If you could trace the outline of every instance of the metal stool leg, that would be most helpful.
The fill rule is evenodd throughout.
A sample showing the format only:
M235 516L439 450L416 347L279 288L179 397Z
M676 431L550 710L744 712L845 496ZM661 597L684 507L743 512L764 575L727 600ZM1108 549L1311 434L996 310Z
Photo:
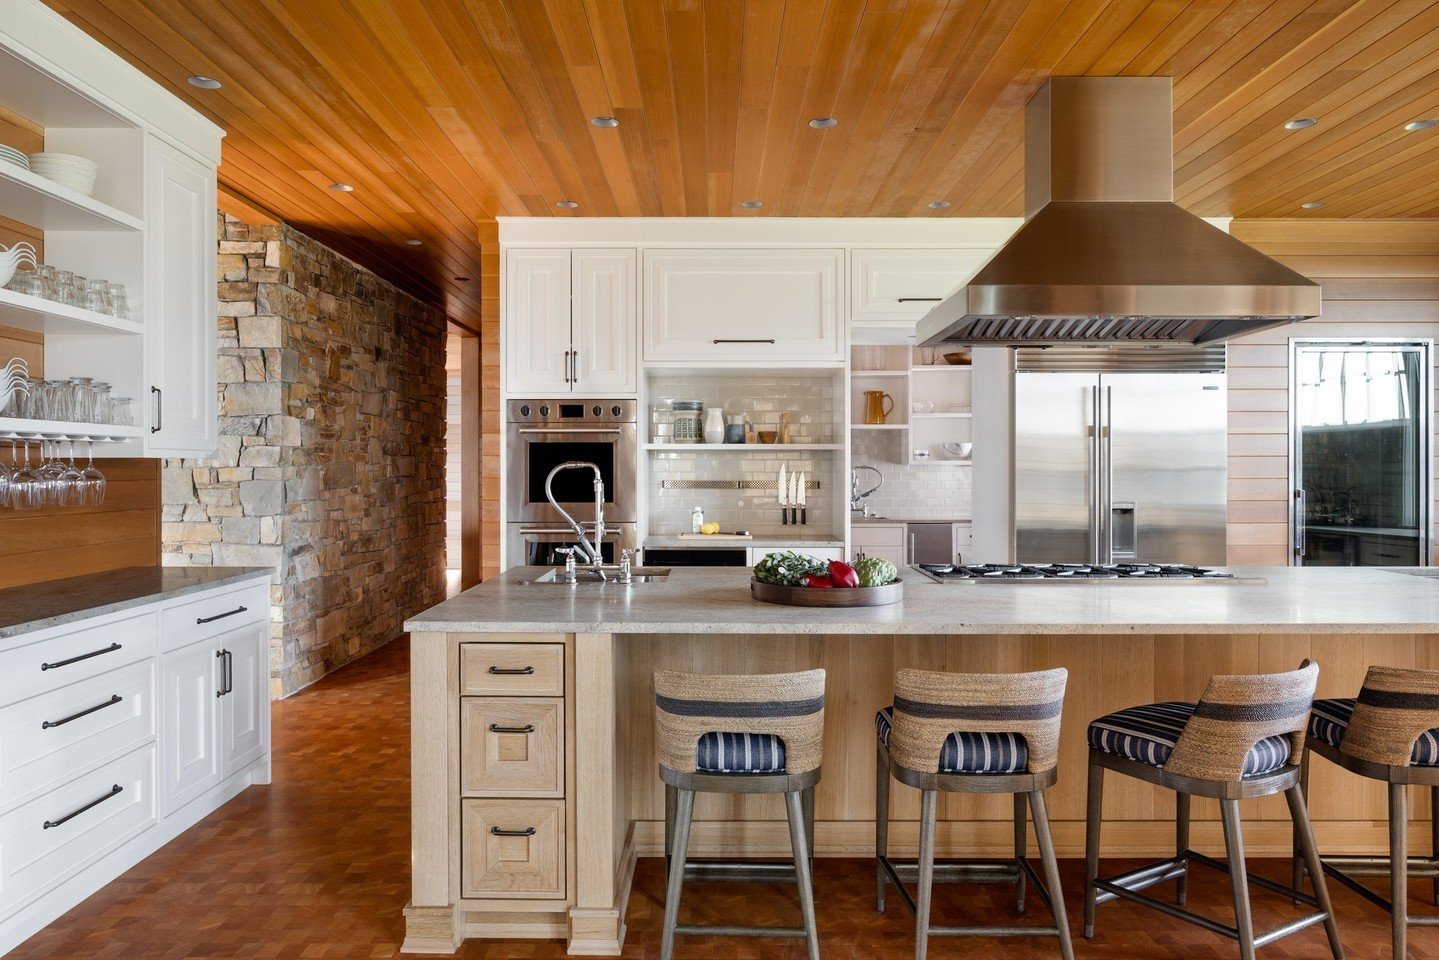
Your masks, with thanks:
M1242 832L1237 800L1221 798L1220 802L1227 856L1234 901L1234 906L1241 960L1255 960L1255 949L1252 916L1249 897L1247 871L1244 856Z
M916 903L916 933L915 960L926 960L931 910L938 792L933 790L922 791L918 872L918 885Z
M1176 858L1185 858L1190 845L1190 818L1191 798L1188 794L1176 793ZM1189 874L1187 861L1183 872L1176 880L1176 904L1185 905L1187 901L1187 893Z
M887 875L882 861L888 855L888 829L890 789L890 780L888 766L883 752L877 749L876 754L876 898L876 911L883 913L885 906Z
M1306 867L1312 879L1319 908L1326 914L1325 927L1334 960L1343 960L1344 953L1327 888L1327 880L1324 874L1302 790L1297 785L1285 791L1294 827Z
M1058 867L1043 792L1036 790L1028 795L1033 818L1053 916L1056 927L1063 960L1074 960L1074 954Z
M1439 787L1431 787L1431 857L1439 861ZM1433 880L1433 901L1435 905L1439 905L1439 875Z
M809 960L820 960L812 883L811 854L806 829L804 804L800 792L790 792L785 795L788 821L805 935Z
M1026 796L1022 794L1016 794L1012 797L1014 801L1014 853L1017 871L1016 884L1016 911L1022 914L1025 910L1026 890L1026 874L1023 864L1027 856Z
M1098 877L1099 852L1101 829L1104 767L1091 762L1089 766L1086 818L1086 851L1084 937L1092 938L1094 934L1097 890L1094 882Z
M687 849L694 802L694 790L678 790L671 865L668 878L661 949L661 960L672 960L674 951L674 941L686 861Z
M1296 890L1303 891L1303 881L1306 870L1306 861L1301 852L1303 848L1299 825L1296 821L1294 825L1291 856L1292 860L1292 879L1291 886ZM1300 763L1300 776L1298 785L1305 800L1307 802L1310 753L1306 747Z
M665 874L667 878L671 867L677 802L677 792L675 787L665 784L665 838L664 842Z
M801 804L803 816L803 822L806 838L809 861L812 867L815 854L815 787L810 787L801 792Z
M1407 787L1403 784L1392 783L1388 785L1389 795L1389 825L1391 873L1391 918L1393 949L1393 957L1397 960L1407 957L1407 886L1408 876L1407 829Z

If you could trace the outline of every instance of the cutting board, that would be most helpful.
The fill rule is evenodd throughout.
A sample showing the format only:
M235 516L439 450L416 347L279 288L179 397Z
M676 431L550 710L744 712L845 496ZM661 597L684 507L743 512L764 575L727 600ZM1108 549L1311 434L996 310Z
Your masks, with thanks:
M678 533L678 539L683 540L728 541L745 541L754 539L751 534L718 533L714 534L691 533Z

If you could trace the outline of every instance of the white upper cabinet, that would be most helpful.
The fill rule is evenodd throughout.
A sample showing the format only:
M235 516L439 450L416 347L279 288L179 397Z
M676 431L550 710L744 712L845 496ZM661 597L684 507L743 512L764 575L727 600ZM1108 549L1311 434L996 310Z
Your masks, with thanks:
M631 249L576 249L572 257L571 364L572 385L576 393L615 395L636 393L637 387L636 253Z
M843 361L844 345L841 280L844 270L843 249L696 249L651 249L645 251L644 358L647 362L709 363L714 361L780 365L799 363Z
M900 324L914 324L940 301L969 280L994 253L992 248L903 249L894 248L857 248L851 253L851 321L853 325L866 326Z
M636 345L638 324L635 309L635 251L631 249L510 249L506 253L505 327L506 385L511 396L546 396L560 394L619 396L634 394L637 390Z
M146 415L145 451L151 456L205 456L216 450L218 427L216 403L216 180L214 171L152 137L148 145L146 210L146 311L149 384L142 402Z

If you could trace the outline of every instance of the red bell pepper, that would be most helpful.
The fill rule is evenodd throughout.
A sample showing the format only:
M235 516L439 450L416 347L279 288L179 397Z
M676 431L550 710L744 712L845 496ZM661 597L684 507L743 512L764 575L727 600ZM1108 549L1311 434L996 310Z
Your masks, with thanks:
M849 564L839 560L830 560L829 565L829 578L835 587L851 588L859 586L859 580L856 570Z

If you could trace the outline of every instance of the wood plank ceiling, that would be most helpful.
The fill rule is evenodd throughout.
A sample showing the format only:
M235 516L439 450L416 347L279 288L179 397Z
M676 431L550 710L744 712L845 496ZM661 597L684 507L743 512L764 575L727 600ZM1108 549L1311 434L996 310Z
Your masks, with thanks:
M1175 77L1176 199L1199 215L1413 218L1439 215L1439 128L1406 132L1409 121L1439 117L1439 4L1427 0L533 0L47 0L52 6L227 128L221 182L461 318L479 315L479 284L453 278L481 276L477 222L497 216L1013 216L1022 213L1022 107L1048 75L1167 75ZM219 78L220 90L197 90L184 82L191 73ZM1284 123L1303 116L1320 123L1293 132ZM815 130L808 119L835 116L837 126ZM617 128L591 125L595 116L617 117ZM326 189L332 181L353 184L352 194Z

